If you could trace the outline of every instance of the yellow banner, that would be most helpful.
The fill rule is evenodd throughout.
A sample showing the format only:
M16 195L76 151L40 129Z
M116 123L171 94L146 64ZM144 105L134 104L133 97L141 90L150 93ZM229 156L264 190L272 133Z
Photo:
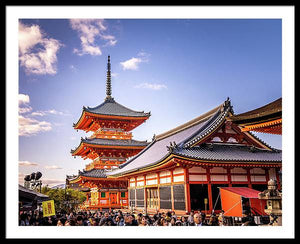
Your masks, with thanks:
M48 200L50 201L46 201L42 202L43 213L43 217L45 217L55 215L55 211L54 200Z

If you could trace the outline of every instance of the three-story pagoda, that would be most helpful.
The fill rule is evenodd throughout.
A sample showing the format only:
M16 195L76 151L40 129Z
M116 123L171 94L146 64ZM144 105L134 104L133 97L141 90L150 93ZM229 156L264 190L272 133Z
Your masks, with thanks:
M148 145L147 141L139 141L132 139L132 130L147 120L150 116L150 112L148 113L132 110L116 102L112 96L111 81L111 71L110 56L108 56L106 88L106 97L103 103L95 107L83 107L82 113L77 123L73 124L74 129L93 133L90 137L82 138L78 147L70 152L73 157L79 156L84 159L91 159L92 161L83 171L79 171L78 176L73 179L69 180L69 185L80 185L83 187L87 187L91 190L87 195L87 200L84 205L88 209L119 208L127 205L127 181L121 178L115 179L106 177L106 173L112 169L126 162L128 158L134 156L142 150Z

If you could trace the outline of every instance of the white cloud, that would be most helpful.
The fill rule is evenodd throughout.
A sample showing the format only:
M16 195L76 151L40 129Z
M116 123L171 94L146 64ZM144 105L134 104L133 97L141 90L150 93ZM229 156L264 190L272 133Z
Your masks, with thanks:
M26 104L28 104L30 101L30 99L28 95L24 94L18 94L19 105Z
M22 114L27 113L32 111L32 109L28 104L30 103L30 99L28 95L23 94L19 94L18 96L19 104L19 113Z
M54 110L56 109L52 109L50 110L40 111L36 111L31 113L32 116L42 116L40 117L45 116L50 114L53 115L62 115L66 116L71 114L67 113L65 113L60 111Z
M39 164L34 162L24 161L19 161L19 166L38 166Z
M28 95L24 94L19 94L19 136L28 136L35 135L41 132L49 131L53 128L52 127L51 123L44 121L39 121L35 119L29 117L28 118L29 114L25 115L22 114L24 114L32 111L32 109L29 105L30 101L30 97ZM43 116L43 112L33 112L31 115L33 114ZM54 113L57 111L53 110L48 110L52 113Z
M55 165L48 166L48 165L44 167L47 169L51 169L49 170L54 169L62 169L62 167Z
M122 66L123 70L137 70L139 68L139 64L143 62L148 62L150 54L141 51L136 55L139 57L133 57L130 59L123 62L120 62L121 66Z
M72 29L77 31L79 35L81 42L81 50L75 48L73 52L81 56L87 54L95 56L97 55L101 55L102 53L101 48L100 50L100 45L96 43L96 38L99 38L98 37L106 42L103 46L114 46L117 42L116 38L112 35L104 34L104 33L107 29L107 27L106 27L103 19L70 19L70 24Z
M19 136L30 136L35 135L41 132L51 131L52 127L51 123L44 121L40 121L30 118L19 115Z
M19 113L21 114L28 113L32 111L32 109L29 105L28 107L19 107Z
M167 89L167 86L163 84L147 83L142 83L140 84L135 86L134 88L148 89L155 90Z
M40 75L45 74L49 74L53 75L57 73L56 65L57 61L57 53L62 45L58 40L51 38L46 38L44 33L43 33L38 25L33 25L29 26L19 22L19 56L20 64L25 70L26 74L35 74Z
M123 62L120 62L121 66L122 66L123 70L137 70L138 68L139 63L143 62L142 61L142 59L133 57L133 58L130 59Z
M42 34L39 26L37 25L27 26L19 22L19 50L21 54L22 55L26 53L36 45L42 41Z

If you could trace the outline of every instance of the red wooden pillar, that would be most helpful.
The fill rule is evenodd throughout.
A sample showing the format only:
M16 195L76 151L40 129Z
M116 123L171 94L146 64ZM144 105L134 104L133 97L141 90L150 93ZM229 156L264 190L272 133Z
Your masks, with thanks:
M208 195L209 207L208 212L212 212L213 208L212 190L211 185L210 175L210 171L211 167L208 167L206 170L207 175L208 189Z
M144 175L144 209L146 212L147 214L147 193L146 182L147 184L146 179L146 175Z
M186 202L185 200L186 211L189 212L191 211L190 195L190 191L189 178L188 168L184 168L184 180L185 184L184 182L185 190L185 196Z
M158 171L157 176L157 191L158 197L157 210L160 210L160 174Z
M251 179L250 168L246 168L247 172L247 179L248 187L251 188L252 188Z
M269 179L269 172L268 168L264 168L265 172L266 179L266 183L268 183Z
M231 168L227 168L227 178L229 187L232 187L231 174Z
M171 174L171 200L172 206L171 204L172 208L172 211L174 211L174 200L173 185L173 181L174 183L173 178L173 169L170 170Z
M135 178L135 190L134 188L135 192L134 190L135 195L134 198L135 196L134 206L137 206L137 198L136 194L137 184L137 176L133 177Z

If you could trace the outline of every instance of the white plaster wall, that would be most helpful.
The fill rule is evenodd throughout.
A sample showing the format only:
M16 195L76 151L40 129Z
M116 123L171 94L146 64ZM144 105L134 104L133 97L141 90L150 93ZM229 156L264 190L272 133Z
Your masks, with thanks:
M253 182L257 182L266 181L266 176L251 176L251 181Z
M190 174L191 173L206 173L206 169L205 169L201 167L193 167L188 170Z
M211 169L210 172L213 173L227 173L227 170L225 168L221 167L215 167Z
M228 179L227 175L210 175L211 182L212 181L227 181Z
M231 175L231 180L232 182L237 181L243 181L247 182L247 176L245 175Z
M254 168L250 170L250 173L255 174L265 174L265 170L260 168Z
M236 167L236 168L231 169L231 171L229 172L234 173L247 173L247 170L245 169Z
M182 176L174 176L173 178L173 182L183 182L184 180L184 175L180 175Z
M189 175L189 179L190 183L192 181L207 181L207 176L205 175Z

